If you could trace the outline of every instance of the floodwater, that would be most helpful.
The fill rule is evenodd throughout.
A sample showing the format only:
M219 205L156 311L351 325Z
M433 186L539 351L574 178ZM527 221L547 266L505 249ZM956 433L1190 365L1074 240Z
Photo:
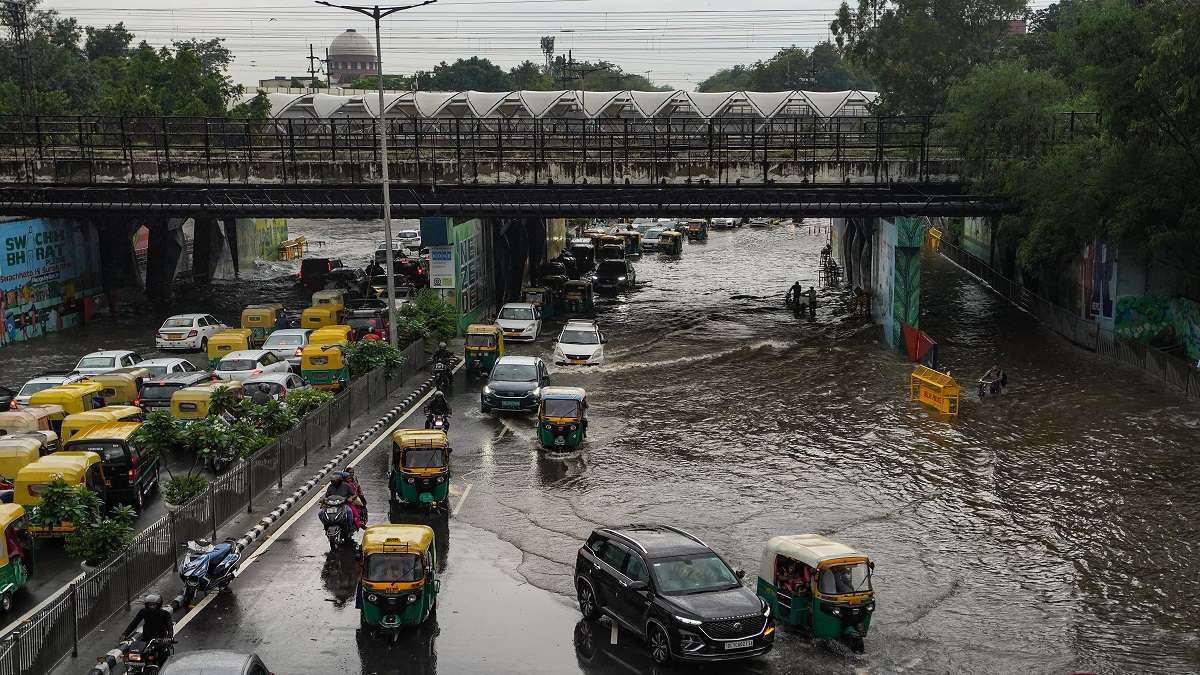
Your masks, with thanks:
M713 232L708 242L689 244L679 260L649 256L637 263L639 289L599 303L598 319L608 338L606 365L591 370L555 369L555 384L584 386L592 402L589 438L579 453L555 457L539 452L529 417L489 417L478 412L478 382L454 390L455 483L471 497L450 522L453 540L457 522L491 532L521 552L498 561L531 586L570 598L576 550L593 527L660 521L692 530L754 579L764 541L780 533L817 532L861 549L874 558L878 611L862 656L783 631L768 657L733 668L754 672L1193 672L1200 668L1200 472L1193 454L1200 445L1200 410L1131 371L1114 368L1054 336L946 261L930 254L925 259L922 327L941 344L941 362L967 384L960 417L949 420L907 400L907 364L880 344L880 330L849 316L843 297L824 290L816 319L798 319L783 308L782 294L794 279L812 286L825 230L811 226ZM303 302L289 278L254 278L191 289L171 311L198 308L226 317L251 298ZM89 328L30 348L44 362L68 353L72 360L106 335L144 344L165 311ZM365 261L379 236L377 223L300 221L292 231L331 242L312 253ZM976 401L968 384L996 361L1011 373L1007 395ZM579 653L579 667L588 672L649 671L637 650L615 654L612 668ZM485 648L442 631L441 664L453 663L453 651ZM553 324L538 342L511 351L549 357ZM561 640L545 663L562 663ZM9 373L24 367L5 350ZM606 650L604 638L587 644Z

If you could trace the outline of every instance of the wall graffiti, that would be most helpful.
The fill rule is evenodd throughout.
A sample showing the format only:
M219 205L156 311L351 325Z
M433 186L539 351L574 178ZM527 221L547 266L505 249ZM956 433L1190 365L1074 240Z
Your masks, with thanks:
M1172 298L1161 295L1143 295L1139 296L1123 296L1117 300L1114 327L1116 333L1124 338L1155 347L1169 347L1181 345L1190 361L1200 360L1200 304L1184 298Z

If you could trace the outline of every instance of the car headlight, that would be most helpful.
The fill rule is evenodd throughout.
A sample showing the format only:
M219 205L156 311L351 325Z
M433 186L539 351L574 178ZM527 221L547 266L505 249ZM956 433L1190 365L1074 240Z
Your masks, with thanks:
M762 601L762 616L769 616L771 611L770 606L764 601Z
M621 276L616 278L616 281L625 281L626 279L626 277L625 276Z
M489 386L491 385L485 385L482 390L482 393L486 395L490 395L494 393L494 390Z
M544 424L544 428L548 430L553 429L552 424L551 424L547 422L547 423Z
M444 476L439 476L435 479L437 483L442 483L446 480Z
M831 614L835 616L840 616L841 612L840 608L835 607L831 609Z
M532 391L530 395L536 398L540 397L541 392L541 388L539 387L535 387Z
M577 425L573 424L569 427L571 431L577 430Z
M868 612L873 612L874 608L875 608L875 604L873 602L868 604L865 607L865 611Z
M535 325L531 324L527 326L522 330L522 333L530 333L534 331Z
M702 621L689 618L677 615L673 615L676 620L681 623L687 625L692 625L697 626L701 625Z
M371 602L375 602L378 600L378 596L375 594L370 594L367 596L367 600Z

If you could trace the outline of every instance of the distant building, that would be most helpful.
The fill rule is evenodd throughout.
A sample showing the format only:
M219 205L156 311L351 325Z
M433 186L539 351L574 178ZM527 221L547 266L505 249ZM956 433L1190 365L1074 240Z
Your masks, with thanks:
M329 48L329 54L327 67L331 82L340 83L348 83L364 76L378 75L379 71L375 47L368 38L352 29L348 29L333 40Z

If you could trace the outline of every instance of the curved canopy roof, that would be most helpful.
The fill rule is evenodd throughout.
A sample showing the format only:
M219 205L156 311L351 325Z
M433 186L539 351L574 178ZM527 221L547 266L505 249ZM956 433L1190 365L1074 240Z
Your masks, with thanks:
M511 117L641 118L658 117L708 119L721 116L751 116L763 118L805 116L822 117L865 115L879 96L876 92L852 90L835 92L783 91L774 92L594 91L567 91L452 92L384 92L385 112L390 117L419 117L424 118L457 117L480 118ZM346 90L341 93L287 93L268 90L272 116L317 119L336 117L378 117L378 96L372 91Z

